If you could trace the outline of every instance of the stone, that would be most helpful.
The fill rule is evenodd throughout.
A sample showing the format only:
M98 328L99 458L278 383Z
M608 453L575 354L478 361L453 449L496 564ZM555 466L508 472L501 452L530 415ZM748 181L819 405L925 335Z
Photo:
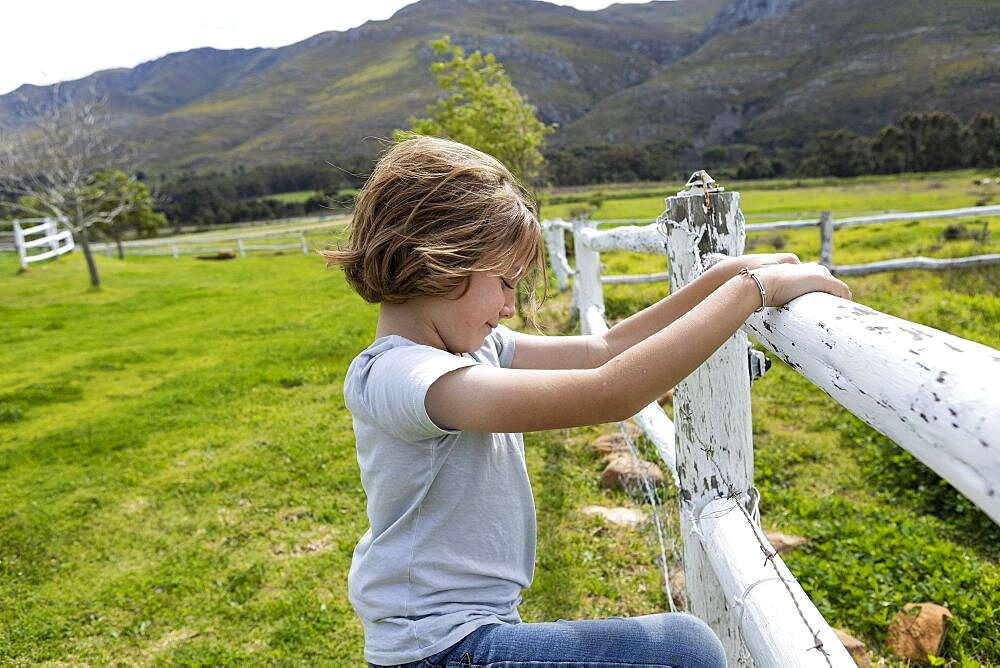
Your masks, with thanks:
M683 570L679 567L670 567L668 573L671 599L675 607L679 611L686 611L685 585L685 575Z
M581 509L584 514L592 516L599 516L609 523L632 528L637 526L645 520L645 514L638 510L625 507L615 507L611 508L600 506L587 506Z
M774 547L779 554L785 554L809 542L803 537L785 534L780 532L765 531L765 536L770 544Z
M663 481L663 473L656 464L635 458L626 452L611 458L601 476L601 486L606 489L612 489L619 488L629 490L640 487L643 482L643 473L647 477L652 485L660 485Z
M887 643L891 651L897 656L921 664L929 664L928 654L938 655L943 644L947 630L948 618L953 616L947 608L933 603L906 603L902 611L898 612L888 627Z
M858 668L869 668L870 661L866 651L865 644L842 629L834 628L834 632L854 661Z
M618 432L603 435L595 439L591 442L591 446L594 451L600 454L606 455L624 452L628 453L629 449L626 441L624 435Z

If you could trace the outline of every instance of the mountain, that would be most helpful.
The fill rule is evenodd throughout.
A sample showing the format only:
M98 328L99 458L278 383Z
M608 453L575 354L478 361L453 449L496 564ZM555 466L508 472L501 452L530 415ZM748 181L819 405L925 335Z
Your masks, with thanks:
M950 111L967 123L976 112L1000 110L1000 3L926 2L919 0L746 0L729 2L706 29L706 40L696 49L642 83L608 97L561 132L557 142L568 145L599 141L643 142L673 136L689 136L697 146L744 141L762 145L797 146L813 138L817 131L848 127L860 133L872 133L908 111Z
M139 148L146 169L210 169L240 165L335 161L375 152L382 138L432 103L438 91L428 69L433 55L426 42L445 34L468 51L479 49L494 54L545 121L560 124L549 143L563 147L685 139L698 148L737 141L792 148L811 140L818 130L846 127L870 133L908 111L950 110L966 122L977 110L996 111L1000 105L1000 5L996 2L886 0L682 0L612 6L602 11L586 12L533 0L420 0L385 21L371 21L353 30L326 32L283 48L222 51L208 48L173 54L131 69L108 70L60 86L59 95L82 96L92 89L108 97L118 132ZM25 127L34 105L52 98L52 87L24 86L0 99L0 126Z

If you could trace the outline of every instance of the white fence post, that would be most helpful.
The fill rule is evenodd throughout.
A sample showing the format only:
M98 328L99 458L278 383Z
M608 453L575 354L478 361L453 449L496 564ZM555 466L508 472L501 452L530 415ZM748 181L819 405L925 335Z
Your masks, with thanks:
M569 276L565 262L565 230L562 225L562 221L554 221L543 228L545 244L549 254L550 264L556 279L557 289L564 292L567 288Z
M48 244L50 251L53 255L57 255L59 248L59 241L57 235L58 231L58 227L55 221L51 219L47 221L49 228L46 234L48 238Z
M597 223L589 220L573 220L574 238L575 268L573 288L573 305L578 311L582 334L589 334L593 333L589 323L588 311L596 310L602 319L604 314L603 289L600 276L601 270L599 253L587 246L583 238L582 230L596 227Z
M238 238L237 240L239 252L241 258L245 258L246 254L242 238Z
M820 264L828 268L833 267L832 258L833 234L833 219L831 211L823 211L819 222L820 230Z
M746 506L751 502L753 461L746 334L739 330L703 364L677 387L674 398L677 468L679 478L682 510L680 516L685 572L685 583L690 611L707 622L719 636L725 648L730 666L745 665L751 660L741 637L739 623L713 569L702 543L694 538L700 531L698 522L705 505L720 498L732 497ZM679 289L702 273L702 256L709 253L742 254L745 241L745 220L739 208L739 193L725 192L707 195L712 206L707 209L705 195L683 195L667 198L663 218L666 224L671 291Z
M301 242L302 250L304 255L308 255L308 249L306 237L304 230L301 234Z
M24 236L19 220L13 220L13 228L15 243L19 258L20 269L23 271L27 269L27 263L26 250L24 246Z

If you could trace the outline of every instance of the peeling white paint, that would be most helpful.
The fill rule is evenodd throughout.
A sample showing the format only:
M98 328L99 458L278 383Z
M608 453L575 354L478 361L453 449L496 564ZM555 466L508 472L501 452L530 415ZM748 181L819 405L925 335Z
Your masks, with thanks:
M769 309L748 319L746 327L761 343L861 419L916 456L1000 524L1000 351L937 330L875 311L865 306L818 292L802 296L781 309Z
M701 541L691 539L700 533L697 518L706 504L720 497L748 495L752 487L753 460L746 336L738 331L703 364L678 385L673 396L677 467L681 490L681 525L688 609L708 623L720 637L731 665L746 665L746 651L729 597L721 587ZM738 255L743 251L745 221L738 207L739 193L710 194L711 213L707 215L703 196L679 196L666 199L667 209L661 217L668 233L667 249L672 292L695 279L702 271L702 254L714 253ZM742 555L728 553L725 558L738 558Z
M856 664L769 542L760 528L751 522L733 499L716 499L704 506L699 519L703 539L712 568L728 598L743 640L758 665L772 667L836 667L853 668Z
M573 272L567 261L565 249L565 232L567 228L572 230L572 226L560 220L544 221L541 226L545 245L548 252L550 265L556 278L557 290L564 291L568 286L568 278Z
M582 229L580 233L586 246L595 251L602 252L618 250L664 255L666 254L665 246L666 238L656 224L641 226L623 226L602 230L587 228Z

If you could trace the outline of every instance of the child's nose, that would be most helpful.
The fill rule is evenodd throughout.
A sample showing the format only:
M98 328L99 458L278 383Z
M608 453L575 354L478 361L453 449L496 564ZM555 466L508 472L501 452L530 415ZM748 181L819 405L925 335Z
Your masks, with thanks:
M506 299L504 304L501 308L499 314L499 318L511 318L514 314L514 299L513 294L510 299Z

